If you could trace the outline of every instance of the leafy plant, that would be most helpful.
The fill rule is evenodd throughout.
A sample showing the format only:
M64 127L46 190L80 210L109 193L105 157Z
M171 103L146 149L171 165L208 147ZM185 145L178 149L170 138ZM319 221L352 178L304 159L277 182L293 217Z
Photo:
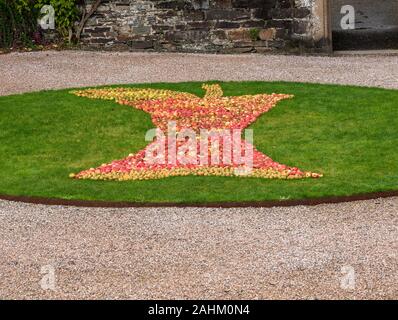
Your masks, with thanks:
M39 9L46 5L52 5L55 12L55 22L57 30L64 38L68 37L68 42L71 43L73 38L78 42L80 41L80 37L84 27L88 20L95 12L102 2L102 0L98 0L92 1L89 12L86 10L87 4L87 0L36 0L35 8Z
M7 48L17 45L28 46L32 46L33 44L32 40L34 32L37 31L37 11L34 6L34 1L28 0L0 0L0 47Z
M88 20L95 12L102 2L102 0L91 1L90 11L86 9L89 1L85 0L0 0L0 47L4 48L8 48L19 45L32 47L33 43L32 39L35 38L36 44L39 33L37 19L41 16L40 11L43 6L50 5L54 8L55 16L55 25L58 33L62 38L67 38L70 44L73 39L79 42L84 27Z
M63 37L71 39L72 35L73 29L74 24L79 18L80 13L77 4L78 0L36 0L35 7L39 10L45 5L50 5L54 8L55 14L55 22L57 30Z
M259 36L260 30L256 28L253 28L249 30L250 36L250 38L253 40L251 41L255 41L259 39Z

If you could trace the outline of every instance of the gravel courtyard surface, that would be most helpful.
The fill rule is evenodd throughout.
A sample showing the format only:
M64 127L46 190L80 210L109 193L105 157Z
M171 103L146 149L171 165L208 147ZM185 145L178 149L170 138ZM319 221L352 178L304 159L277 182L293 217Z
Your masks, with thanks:
M83 209L85 208L16 204L4 201L0 202L0 273L1 277L0 298L183 298L249 298L301 298L305 299L338 298L398 298L397 260L398 256L398 199L388 199L311 207L299 207L259 209L164 208L160 209ZM41 289L41 280L47 273L55 273L55 291Z
M339 298L398 298L398 198L391 198L311 207L223 209L189 208L155 208L107 209L33 205L0 201L0 298L162 298L300 298L304 299ZM278 80L349 84L398 88L398 57L295 57L289 56L152 54L75 52L71 51L0 55L0 95L47 89L121 83L205 80ZM45 289L54 283L54 290Z
M281 80L286 81L349 84L393 88L398 88L398 56L322 57L241 55L170 54L82 52L73 51L55 52L14 53L0 56L0 95L46 89L59 88L140 82L169 82L219 80L231 81L256 80L272 81Z

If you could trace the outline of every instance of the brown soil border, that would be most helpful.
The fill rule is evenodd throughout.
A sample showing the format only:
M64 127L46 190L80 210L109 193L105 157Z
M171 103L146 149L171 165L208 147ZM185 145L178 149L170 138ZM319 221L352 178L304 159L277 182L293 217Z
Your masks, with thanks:
M74 200L24 196L18 196L0 195L0 199L9 201L35 204L52 205L72 206L81 207L106 208L127 208L131 207L142 208L146 208L153 207L157 208L162 207L197 207L220 208L238 208L257 207L261 208L299 206L299 205L312 206L323 204L329 204L349 202L367 200L392 197L398 196L398 190L396 191L378 192L348 196L341 196L317 198L311 199L262 201L244 202L221 202L199 203L154 203L126 202L99 201L95 200Z

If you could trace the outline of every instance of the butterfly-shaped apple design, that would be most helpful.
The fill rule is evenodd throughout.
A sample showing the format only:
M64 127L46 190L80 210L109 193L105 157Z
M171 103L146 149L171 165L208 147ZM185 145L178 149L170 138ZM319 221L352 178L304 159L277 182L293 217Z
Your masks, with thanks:
M203 88L206 92L205 96L201 98L193 94L168 90L132 88L116 88L90 89L71 91L75 95L92 99L100 99L115 100L118 104L127 105L142 110L150 114L153 122L159 132L170 132L170 124L174 124L173 139L168 134L166 138L157 135L147 147L122 159L71 175L72 178L81 179L108 180L142 180L163 178L173 176L199 175L204 176L232 176L283 179L318 178L323 174L303 171L297 168L278 163L258 150L249 142L239 137L238 146L234 140L236 131L240 133L258 118L262 114L274 107L280 101L294 96L283 94L264 94L223 97L223 92L219 84L203 84ZM186 130L197 135L194 147L186 148L188 138L174 139ZM211 138L214 132L221 132L218 138L215 151ZM250 168L241 160L251 154ZM149 151L153 152L157 161L148 161L148 155ZM160 153L157 148L161 141L165 144ZM177 154L174 160L170 161L172 150ZM188 152L192 161L183 161ZM227 158L225 150L230 151L232 155ZM203 138L202 132L211 133ZM165 161L158 161L161 155Z

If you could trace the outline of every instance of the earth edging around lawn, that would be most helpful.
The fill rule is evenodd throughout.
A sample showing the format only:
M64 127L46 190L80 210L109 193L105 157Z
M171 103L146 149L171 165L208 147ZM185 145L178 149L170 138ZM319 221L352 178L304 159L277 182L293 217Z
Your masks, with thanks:
M384 192L377 192L364 194L360 194L348 196L340 196L304 199L258 201L248 202L221 202L199 203L160 203L120 202L89 200L76 200L38 197L20 196L0 195L0 199L15 202L19 202L35 204L83 207L110 208L125 208L134 207L138 208L159 207L195 207L218 208L241 208L254 207L263 208L278 207L303 206L314 206L324 204L328 204L350 202L383 198L395 197L398 196L398 191L386 191Z

